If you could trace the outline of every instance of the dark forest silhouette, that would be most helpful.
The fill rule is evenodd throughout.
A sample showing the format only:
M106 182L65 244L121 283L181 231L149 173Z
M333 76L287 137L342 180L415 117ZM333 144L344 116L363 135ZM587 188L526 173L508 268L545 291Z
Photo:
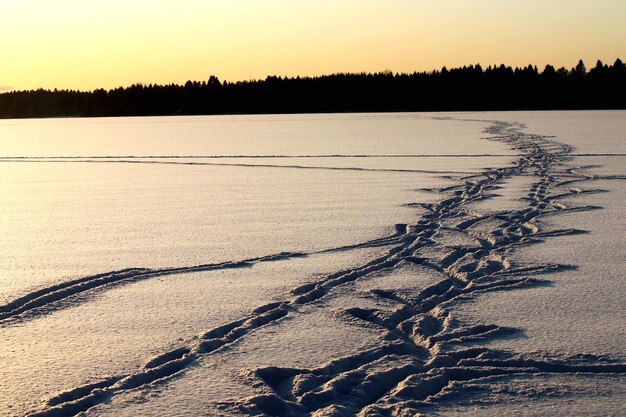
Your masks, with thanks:
M479 65L425 72L394 74L390 72L324 75L317 77L285 77L269 76L264 80L233 82L221 82L213 75L206 81L189 81L183 85L135 85L108 90L100 89L89 92L70 90L45 90L17 91L0 94L0 118L62 117L225 114L399 111L504 110L525 109L577 109L626 108L626 65L618 58L613 65L606 65L599 61L589 72L582 61L570 70L547 65L542 72L532 65L521 68L513 68L502 65L484 69Z

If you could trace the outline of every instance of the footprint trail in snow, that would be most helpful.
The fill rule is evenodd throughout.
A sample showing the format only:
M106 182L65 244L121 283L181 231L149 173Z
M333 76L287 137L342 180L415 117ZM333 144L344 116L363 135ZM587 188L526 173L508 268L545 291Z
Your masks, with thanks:
M504 142L520 155L513 165L459 178L456 186L427 190L443 196L436 204L419 204L426 211L412 224L396 225L396 234L361 244L332 249L328 251L347 251L368 247L383 247L380 256L356 268L334 272L293 290L283 301L261 306L247 316L203 333L183 346L149 359L137 372L105 377L99 382L75 388L48 399L32 416L75 415L135 389L149 389L150 384L166 384L174 378L185 378L185 373L209 355L219 355L259 329L278 325L301 314L304 307L315 305L321 306L340 290L364 283L369 290L355 294L381 303L390 308L367 308L357 305L343 307L340 316L352 325L376 329L384 335L378 346L310 367L266 366L248 371L249 384L259 389L259 396L218 400L214 406L226 413L275 416L412 415L426 411L470 385L490 383L499 378L517 376L586 374L621 375L626 374L626 363L620 358L584 354L565 356L489 349L487 341L513 336L524 330L487 323L468 323L455 318L454 309L459 303L478 298L484 293L550 285L546 275L577 268L572 265L514 262L507 256L517 248L540 243L546 238L587 233L574 228L546 229L541 219L566 213L599 210L597 206L570 204L572 197L603 191L583 186L598 180L624 180L624 176L599 176L586 173L584 168L568 166L573 149L548 137L524 133L522 124L495 121L487 129L491 140ZM68 304L78 295L140 280L202 270L244 267L260 262L283 261L308 253L282 253L275 255L230 263L161 270L131 269L83 278L31 293L0 307L0 325L9 326L47 314ZM531 185L519 208L484 213L473 208L472 204L492 197L505 181L515 177L529 178ZM427 286L399 287L381 284L394 272L407 267L424 271L438 278Z

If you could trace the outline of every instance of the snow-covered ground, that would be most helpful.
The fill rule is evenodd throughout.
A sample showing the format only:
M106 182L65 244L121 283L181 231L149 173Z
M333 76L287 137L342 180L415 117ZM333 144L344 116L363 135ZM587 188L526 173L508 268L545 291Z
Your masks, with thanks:
M250 116L10 121L0 121L0 227L0 415L254 415L289 416L457 414L620 415L626 402L626 333L624 208L626 172L626 112L512 112L496 113Z

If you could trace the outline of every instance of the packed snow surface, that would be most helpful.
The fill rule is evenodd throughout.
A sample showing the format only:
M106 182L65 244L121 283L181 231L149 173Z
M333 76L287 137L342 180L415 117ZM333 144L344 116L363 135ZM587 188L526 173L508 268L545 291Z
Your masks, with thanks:
M626 111L417 114L373 114L23 120L0 121L0 416L138 415L306 416L511 415L620 415L626 402L625 239Z

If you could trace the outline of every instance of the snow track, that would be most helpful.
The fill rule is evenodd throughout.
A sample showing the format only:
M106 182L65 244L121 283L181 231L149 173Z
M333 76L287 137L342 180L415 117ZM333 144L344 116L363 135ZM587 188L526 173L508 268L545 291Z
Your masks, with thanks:
M495 121L486 130L492 140L506 143L517 153L518 159L512 167L494 169L458 178L458 185L429 191L443 195L437 203L419 205L426 211L414 224L396 225L396 234L360 244L331 249L326 252L372 247L384 248L382 255L358 267L334 272L293 290L284 300L259 307L246 316L198 335L184 346L145 360L143 366L134 373L104 377L100 382L78 387L50 398L32 416L62 416L75 415L125 392L156 383L166 383L174 374L183 377L185 371L206 355L215 355L259 329L283 322L286 318L298 315L303 306L321 303L338 288L366 281L373 285L366 296L393 304L392 310L357 307L344 308L342 314L357 325L372 326L384 333L384 344L309 368L266 366L251 371L251 379L272 391L248 398L236 398L219 402L219 408L235 413L276 416L414 415L436 403L466 382L489 384L490 378L513 375L588 373L593 374L625 374L626 365L621 358L587 355L561 356L503 351L469 344L514 335L521 330L487 323L463 323L451 314L456 304L492 291L506 291L550 284L545 275L573 269L576 265L520 263L511 261L507 255L516 248L539 243L546 238L587 233L576 228L554 229L545 226L542 218L573 212L599 210L597 206L571 204L571 198L604 190L582 188L596 180L624 180L624 176L598 176L585 173L586 166L573 168L564 164L571 159L573 149L548 137L524 133L522 124ZM10 326L89 299L75 296L151 278L207 270L247 267L260 262L287 260L307 253L282 253L275 255L241 261L167 269L129 269L81 278L34 291L0 307L0 324ZM491 198L505 180L520 176L532 178L521 208L482 213L471 208L472 203ZM386 273L409 265L436 275L439 279L428 286L410 289L377 289L376 282L384 281Z

